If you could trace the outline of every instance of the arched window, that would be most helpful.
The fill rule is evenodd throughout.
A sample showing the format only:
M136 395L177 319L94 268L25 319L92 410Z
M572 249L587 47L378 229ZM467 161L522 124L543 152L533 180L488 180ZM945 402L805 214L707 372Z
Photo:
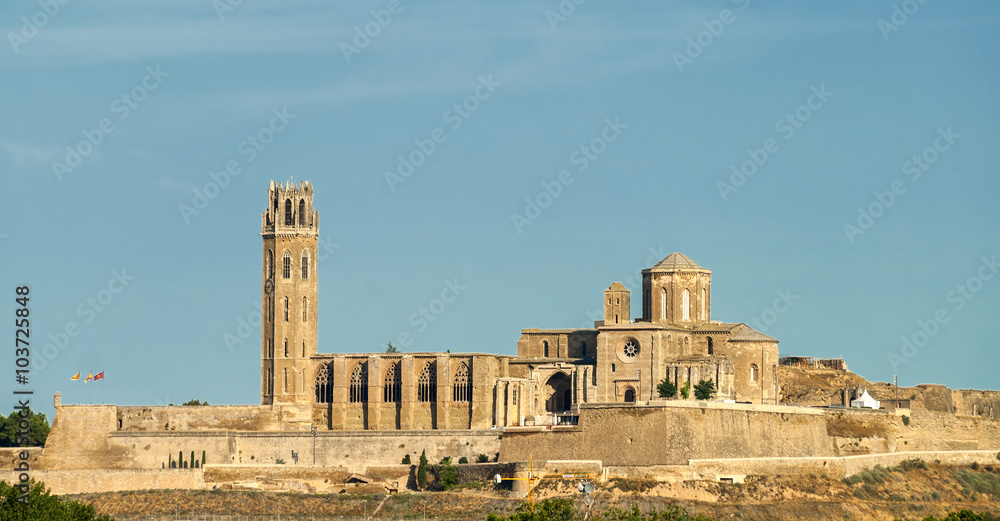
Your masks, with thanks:
M682 320L690 320L690 292L688 289L684 289L682 296Z
M453 401L460 402L471 402L471 397L472 385L470 377L468 365L463 361L459 366L455 374L453 381Z
M273 275L273 251L269 249L266 256L265 278L271 278Z
M287 357L289 356L288 343L287 339L285 339L284 342L284 357L288 358Z
M299 226L306 226L305 217L305 203L304 199L300 199L298 211L298 220Z
M387 403L398 403L401 399L401 385L400 362L393 362L385 373L384 386L383 401Z
M667 291L664 287L661 291L661 320L667 320Z
M714 354L714 348L713 341L712 337L707 337L708 351L709 356Z
M368 385L367 362L363 362L356 366L352 373L350 383L350 394L349 398L351 403L360 403L368 401Z
M420 374L418 381L418 402L431 402L436 400L436 364L432 360L425 365Z
M616 368L616 366L613 362L611 365L611 372L615 372Z
M634 403L635 401L635 391L631 388L627 388L624 394L624 401L627 403Z
M329 364L323 364L318 371L315 384L316 394L316 403L332 403L333 382L333 371L330 369Z
M289 298L285 296L284 301L284 321L288 322L289 318Z
M309 279L309 250L303 250L301 257L301 279Z
M548 341L543 341L543 356L548 358L549 354L549 345Z
M293 219L293 210L292 203L290 199L286 199L285 206L285 225L289 225L289 226L294 224Z
M302 302L302 321L307 323L308 319L308 313L307 315L308 308L308 302L307 297L303 297Z
M759 377L759 369L757 365L753 363L750 367L750 381L753 382L757 382Z
M283 260L282 258L283 265L282 270L283 268L283 279L289 279L291 271L291 257L290 252L286 250L283 254Z
M707 301L707 290L703 288L701 293L700 308L699 315L699 319L708 322L709 318L706 313Z

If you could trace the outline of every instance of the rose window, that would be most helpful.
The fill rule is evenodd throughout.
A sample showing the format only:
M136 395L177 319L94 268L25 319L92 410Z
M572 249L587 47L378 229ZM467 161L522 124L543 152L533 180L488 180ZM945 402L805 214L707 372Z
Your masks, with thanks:
M626 357L631 358L636 357L639 351L639 346L633 341L628 341L623 348L623 352Z

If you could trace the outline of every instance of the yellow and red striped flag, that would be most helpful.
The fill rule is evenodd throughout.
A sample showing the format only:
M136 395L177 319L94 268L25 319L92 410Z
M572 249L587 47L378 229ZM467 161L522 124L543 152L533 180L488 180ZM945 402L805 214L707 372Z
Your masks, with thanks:
M69 379L73 381L78 381L80 378L80 372L77 373Z
M86 383L92 380L93 376L93 375L92 371L86 378L84 381L84 383Z

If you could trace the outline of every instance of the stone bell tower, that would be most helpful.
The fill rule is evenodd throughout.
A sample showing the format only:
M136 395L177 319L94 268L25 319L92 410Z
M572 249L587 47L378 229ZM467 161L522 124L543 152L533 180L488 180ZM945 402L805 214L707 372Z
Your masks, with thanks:
M297 186L291 180L284 184L271 181L268 194L268 205L261 215L261 235L263 239L262 286L262 310L261 403L265 405L290 403L309 404L312 386L307 383L309 357L317 353L317 324L318 264L317 249L319 226L318 212L313 209L313 189L310 181L302 181Z

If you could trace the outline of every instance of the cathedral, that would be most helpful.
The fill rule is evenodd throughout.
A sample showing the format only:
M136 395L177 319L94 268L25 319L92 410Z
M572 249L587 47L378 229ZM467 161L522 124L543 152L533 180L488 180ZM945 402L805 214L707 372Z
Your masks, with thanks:
M270 182L268 204L261 217L262 261L261 405L294 405L310 409L312 424L331 430L382 430L485 429L508 426L573 424L580 404L599 403L633 404L668 399L660 396L657 385L667 378L680 389L672 399L694 399L693 385L704 379L715 382L715 400L761 404L778 404L778 341L742 323L711 321L711 272L681 253L672 253L642 273L641 317L632 318L630 290L616 281L603 292L604 318L589 329L523 329L514 356L471 353L392 353L320 354L317 347L318 260L319 216L313 205L313 188L309 181L282 184ZM692 389L683 398L681 388Z

